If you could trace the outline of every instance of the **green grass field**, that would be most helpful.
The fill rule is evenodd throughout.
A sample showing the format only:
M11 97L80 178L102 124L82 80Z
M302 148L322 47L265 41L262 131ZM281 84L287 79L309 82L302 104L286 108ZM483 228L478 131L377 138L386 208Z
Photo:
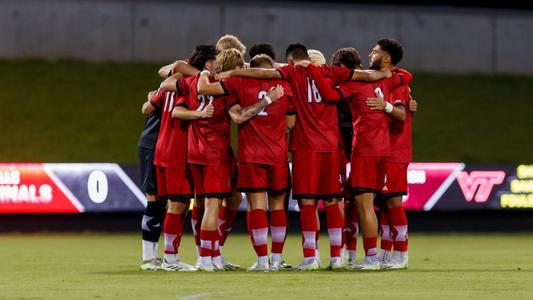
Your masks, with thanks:
M406 271L384 271L367 273L319 271L306 273L288 272L252 274L241 271L218 273L172 273L161 271L153 272L139 271L140 240L137 234L48 234L28 235L10 234L0 236L0 299L369 299L533 299L533 258L531 250L533 246L533 234L469 234L431 235L411 234L410 239L410 268ZM254 261L254 255L247 236L235 234L229 237L224 253L232 261L246 267ZM289 238L284 252L286 260L293 265L299 263L301 256L298 236L294 235ZM195 257L192 237L187 235L182 241L181 256L187 262L194 263ZM323 263L327 260L327 237L323 235L320 241Z
M0 148L0 161L25 162L108 162L137 163L136 145L143 123L143 117L140 112L141 105L145 100L146 92L157 88L161 80L156 74L159 64L111 63L93 64L79 61L63 60L52 62L37 60L0 60L0 126L6 146ZM533 109L529 88L533 85L533 76L493 75L461 75L416 73L412 87L414 96L419 102L419 111L414 122L414 161L462 161L472 163L502 163L533 162L533 139L529 138L533 122L531 116Z

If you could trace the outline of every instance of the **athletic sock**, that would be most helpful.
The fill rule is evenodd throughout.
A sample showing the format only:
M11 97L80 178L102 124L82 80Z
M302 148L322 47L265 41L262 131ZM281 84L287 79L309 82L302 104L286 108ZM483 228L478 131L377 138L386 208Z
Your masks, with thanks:
M388 211L389 212L392 229L392 233L394 248L395 251L406 252L408 249L408 224L407 219L404 208L401 206L397 207L389 208Z
M143 217L141 222L142 238L142 261L148 261L152 260L156 258L158 254L157 247L160 236L166 209L166 202L162 201L149 201L144 211Z
M246 219L247 229L250 239L253 245L252 225L251 224L251 211L249 210L247 210L246 215Z
M208 264L211 262L213 251L213 242L217 240L218 238L218 234L216 230L211 231L205 230L200 230L200 255L202 264Z
M266 215L266 211L261 209L253 209L250 213L250 218L251 228L253 239L253 246L256 253L258 257L267 256L268 254L268 247L267 243L268 237L268 223Z
M302 234L302 244L303 248L304 260L310 258L314 258L316 255L315 251L316 249L316 242L317 220L314 205L302 205L300 208L300 219Z
M287 227L286 213L284 209L279 210L270 210L270 224L271 236L272 240L271 251L272 255L276 254L281 255L284 245L286 239Z
M202 207L193 206L192 212L191 215L191 224L196 246L200 248L200 234L201 230L200 229L201 225L201 221L204 213L204 208Z
M356 256L357 240L359 229L357 209L354 204L350 204L346 211L346 221L347 239L347 243L346 247L348 252L349 259L355 260Z
M236 218L237 214L237 210L232 210L226 207L222 206L219 213L218 220L218 229L220 236L220 246L224 246L225 241L227 238L231 230Z
M388 210L382 210L380 216L381 238L381 249L385 251L391 251L393 246L392 234L390 228L389 221Z
M182 228L181 215L167 212L165 217L164 228L163 227L164 234L165 258L168 262L172 262L172 260L176 260L175 257L177 255L179 246L181 239Z
M377 255L377 248L376 250L377 244L377 236L375 237L363 237L363 244L365 251L365 255L368 256L373 256Z
M326 208L327 225L328 233L330 244L330 257L340 257L341 253L343 224L342 215L340 209L338 205L334 204L327 207Z

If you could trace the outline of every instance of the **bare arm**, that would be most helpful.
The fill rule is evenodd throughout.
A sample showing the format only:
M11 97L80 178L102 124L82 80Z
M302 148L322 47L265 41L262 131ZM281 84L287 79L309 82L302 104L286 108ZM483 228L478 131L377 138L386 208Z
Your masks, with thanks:
M414 114L416 111L417 113L417 105L418 107L417 101L411 98L410 97L409 106L409 111L410 111Z
M147 98L148 100L143 104L142 109L142 113L146 115L149 114L155 110L155 108L151 103L151 99L156 95L157 91L151 91L147 94Z
M184 78L183 74L177 73L169 77L164 80L161 84L161 88L165 90L166 91L177 91L177 89L176 85L177 81Z
M391 117L392 119L404 122L406 118L406 111L403 105L395 105L389 104L392 106L392 110L388 113ZM366 101L367 106L369 106L370 110L385 110L388 102L380 98L368 98Z
M164 66L159 69L158 73L161 78L167 78L171 75L175 65L175 62L172 63Z
M356 69L353 74L351 80L362 81L369 81L367 82L382 80L380 79L388 78L392 76L392 72L388 69L376 70L362 70Z
M281 74L275 69L251 68L244 69L240 69L232 70L220 73L215 75L215 79L219 80L231 77L244 77L260 79L282 79Z
M212 116L214 112L214 106L211 104L209 104L205 106L203 110L199 111L194 110L190 110L182 106L175 106L172 112L172 118L176 118L182 120L189 120L206 119L212 117Z
M254 117L261 112L264 108L270 104L265 97L254 104L247 107L243 109L239 104L235 105L230 108L228 112L233 122L237 124L241 124L249 120ZM267 92L267 97L271 99L272 103L276 101L283 96L283 87L280 85L272 88Z
M188 62L182 60L176 61L173 70L172 69L173 74L180 73L187 76L192 76L197 74L197 73L201 71L197 69L188 63Z
M199 94L211 96L223 95L226 93L225 92L220 82L215 82L211 83L209 80L209 75L207 71L203 71L198 81L198 87L197 85L198 93Z

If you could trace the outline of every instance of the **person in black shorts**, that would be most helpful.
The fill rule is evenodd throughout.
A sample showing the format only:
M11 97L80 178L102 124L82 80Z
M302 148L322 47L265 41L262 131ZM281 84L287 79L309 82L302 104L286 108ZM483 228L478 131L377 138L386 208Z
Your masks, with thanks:
M141 189L146 194L147 200L147 205L144 211L141 223L142 237L142 257L141 270L158 270L161 266L161 262L158 256L158 243L160 236L166 211L166 200L159 201L157 194L157 189L156 172L154 164L154 157L156 144L159 133L161 118L161 109L157 109L146 117L145 124L138 143L138 153L141 172ZM152 98L156 91L152 91L148 93L148 99Z

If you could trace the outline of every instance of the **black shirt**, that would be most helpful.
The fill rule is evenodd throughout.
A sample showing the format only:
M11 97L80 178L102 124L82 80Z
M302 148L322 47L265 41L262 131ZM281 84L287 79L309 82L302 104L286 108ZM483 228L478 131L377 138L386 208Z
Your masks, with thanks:
M144 127L139 140L138 146L146 148L155 151L158 136L160 128L161 120L161 109L157 108L147 116L145 122Z

